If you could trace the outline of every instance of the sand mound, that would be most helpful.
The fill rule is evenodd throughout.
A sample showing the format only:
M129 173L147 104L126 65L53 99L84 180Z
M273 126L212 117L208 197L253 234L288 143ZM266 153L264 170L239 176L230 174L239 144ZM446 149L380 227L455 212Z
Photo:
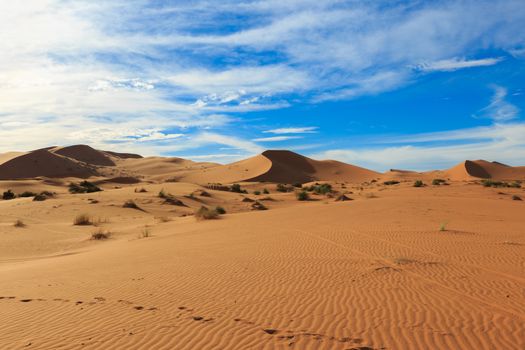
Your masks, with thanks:
M280 150L270 150L254 157L227 165L214 167L198 173L193 172L183 175L180 180L199 183L218 182L222 183L243 182L256 182L303 183L322 180L360 182L372 179L381 175L373 171L333 160L317 161L290 151Z
M73 177L86 178L92 176L97 175L96 171L88 166L77 162L71 159L52 153L45 149L40 149L14 158L0 165L0 179L12 179L33 178L41 176L48 177Z
M478 178L491 178L497 180L516 180L525 179L525 167L513 167L497 162L490 162L483 160L472 161L468 160L461 163L444 172L453 180L461 181L472 180Z
M89 146L85 145L75 145L71 146L58 148L51 150L53 153L68 157L79 161L94 165L105 166L114 166L115 164L107 155L100 151L96 150Z
M0 156L0 164L2 164L10 160L25 154L24 152L8 152L4 153L1 153Z

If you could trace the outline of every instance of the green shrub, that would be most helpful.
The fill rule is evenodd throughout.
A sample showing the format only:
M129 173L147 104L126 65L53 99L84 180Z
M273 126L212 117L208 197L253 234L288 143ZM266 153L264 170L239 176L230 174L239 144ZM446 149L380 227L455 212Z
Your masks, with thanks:
M276 190L279 192L284 192L284 193L288 192L292 192L294 188L293 187L293 186L288 185L280 183L278 185L277 183Z
M246 191L242 190L241 186L239 185L241 184L232 184L230 188L231 193L232 192L239 193L246 193Z
M22 193L17 196L19 197L33 197L37 195L36 193L29 191L26 191L22 192Z
M3 200L10 200L15 198L16 196L10 189L4 192L3 193Z
M203 205L200 209L195 212L195 217L199 220L205 220L216 219L219 217L219 213L215 210L210 209L204 206Z
M310 199L309 194L305 191L300 191L296 193L297 200L302 201L306 201Z
M255 195L260 195L261 193L261 192L257 190L252 193Z
M42 193L35 195L33 199L33 201L44 201L49 197L46 194Z
M264 188L263 190L263 194L269 194L270 193L268 189Z
M432 185L436 185L438 186L444 184L446 184L446 180L437 178L432 180Z
M424 183L420 180L416 180L414 183L413 187L423 187L424 185Z
M69 188L69 192L73 194L84 193L90 193L102 191L99 187L92 183L87 181L83 181L77 184L75 183L70 183Z
M221 206L217 206L215 209L216 212L221 215L226 214L226 210L222 207Z
M316 184L302 189L304 190L318 194L325 194L333 192L332 187L331 185L326 183L322 184L319 184L316 183Z
M391 180L383 182L384 185L393 185L398 184L401 182L394 180Z

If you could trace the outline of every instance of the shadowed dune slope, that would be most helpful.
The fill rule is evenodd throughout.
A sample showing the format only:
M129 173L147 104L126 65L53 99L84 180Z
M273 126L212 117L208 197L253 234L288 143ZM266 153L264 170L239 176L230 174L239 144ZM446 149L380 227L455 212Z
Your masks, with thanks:
M110 151L100 151L111 156L116 157L122 159L127 159L131 158L134 159L139 159L144 157L140 155L132 153L122 153Z
M97 174L95 170L85 165L68 158L52 153L45 149L40 149L14 158L0 165L0 179L13 179L32 178L41 176L50 177L71 177L86 178Z
M257 176L246 180L251 181L286 182L288 183L297 182L306 182L320 180L347 181L359 182L372 179L380 175L379 173L363 168L333 160L317 161L290 151L280 150L263 151L262 156L269 160L270 164L270 168L265 172Z
M490 162L483 160L472 161L468 160L461 163L446 171L445 173L453 180L463 181L464 180L471 180L475 178L491 178L497 180L516 180L525 179L525 166L517 167L513 167L497 162Z
M65 147L60 147L52 150L53 153L68 157L79 161L94 165L105 166L114 166L115 164L106 154L91 147L86 145L75 145L71 146Z

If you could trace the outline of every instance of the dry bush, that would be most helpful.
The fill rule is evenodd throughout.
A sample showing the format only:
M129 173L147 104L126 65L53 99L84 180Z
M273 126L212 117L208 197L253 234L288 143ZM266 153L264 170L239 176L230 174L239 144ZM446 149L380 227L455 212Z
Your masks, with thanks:
M14 224L14 228L15 227L21 228L26 226L26 225L21 219L17 219Z
M93 240L103 240L107 239L111 236L111 232L106 230L98 229L98 230L92 233L91 238Z
M200 209L195 212L195 217L199 220L205 220L216 219L219 217L219 213L214 209L210 209L204 206L203 205Z
M123 204L123 208L130 208L139 210L143 210L132 200L128 200Z
M94 225L90 216L86 214L80 214L75 217L73 224L76 225L84 226L89 225Z

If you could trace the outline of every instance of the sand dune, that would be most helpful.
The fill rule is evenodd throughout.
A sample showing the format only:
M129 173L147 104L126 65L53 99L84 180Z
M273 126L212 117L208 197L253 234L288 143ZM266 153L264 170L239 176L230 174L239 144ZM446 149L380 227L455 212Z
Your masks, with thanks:
M460 181L471 180L478 178L489 178L497 180L525 180L525 166L517 167L513 167L497 162L490 162L483 160L472 161L468 160L461 163L446 171L445 172L451 179Z
M0 165L0 179L13 179L32 178L44 176L47 177L70 177L87 178L91 176L97 175L96 171L92 168L71 159L51 152L46 149L42 149L27 153L11 159L1 164Z
M204 172L191 172L180 177L182 181L201 183L216 182L226 183L239 182L254 182L303 183L321 180L359 182L369 180L379 176L379 173L352 165L332 160L320 161L309 158L290 151L278 150L270 150L264 152L260 155L234 163L208 169Z

